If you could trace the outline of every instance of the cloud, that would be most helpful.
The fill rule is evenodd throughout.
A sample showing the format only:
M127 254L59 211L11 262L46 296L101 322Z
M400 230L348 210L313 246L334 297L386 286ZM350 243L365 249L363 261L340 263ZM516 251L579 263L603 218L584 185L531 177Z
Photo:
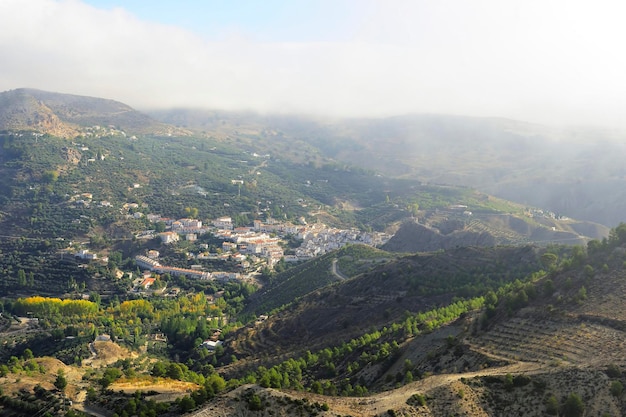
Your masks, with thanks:
M27 87L117 99L140 109L181 106L329 114L338 116L385 115L414 112L451 113L484 116L502 116L549 123L588 123L623 124L620 110L626 106L626 86L621 80L626 64L618 45L626 33L611 2L582 3L529 1L517 4L492 0L460 1L395 1L366 3L358 18L351 19L351 37L321 42L259 41L251 32L218 39L205 38L184 28L144 21L121 8L109 10L98 9L76 0L3 0L0 4L0 57L0 90Z

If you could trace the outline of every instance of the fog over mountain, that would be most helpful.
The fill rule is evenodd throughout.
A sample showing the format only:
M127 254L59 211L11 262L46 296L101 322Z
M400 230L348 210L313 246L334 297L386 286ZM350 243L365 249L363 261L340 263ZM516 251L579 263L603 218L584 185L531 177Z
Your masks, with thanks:
M157 119L184 128L192 128L223 135L245 132L258 136L260 143L298 144L304 149L315 147L325 156L373 170L387 176L417 179L425 183L467 186L520 203L553 211L557 215L592 221L612 227L626 220L626 170L622 162L626 155L626 132L616 129L558 128L501 118L481 118L443 115L421 114L382 118L322 119L281 115L176 109L150 113Z
M391 2L344 1L244 3L228 5L218 1L159 3L146 7L144 2L31 0L4 0L0 5L0 53L4 58L0 76L0 91L24 87L117 99L139 109L166 108L178 106L341 116L388 116L410 113L432 113L504 117L553 125L591 125L624 126L623 111L626 99L622 78L626 63L616 51L626 35L621 19L625 7L615 2L531 1L513 5L492 0L468 2L436 2L395 0Z

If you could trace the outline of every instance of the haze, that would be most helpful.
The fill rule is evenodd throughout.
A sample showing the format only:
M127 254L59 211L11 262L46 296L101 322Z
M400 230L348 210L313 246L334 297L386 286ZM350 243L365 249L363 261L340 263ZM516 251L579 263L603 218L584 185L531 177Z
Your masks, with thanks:
M23 87L111 98L141 109L176 107L199 107L233 110L240 109L339 116L382 116L410 113L438 113L503 117L555 125L593 125L625 127L623 114L626 103L626 60L619 47L626 34L622 19L626 6L616 1L540 1L506 2L494 0L454 1L245 1L204 1L158 2L153 1L1 0L0 5L0 91Z

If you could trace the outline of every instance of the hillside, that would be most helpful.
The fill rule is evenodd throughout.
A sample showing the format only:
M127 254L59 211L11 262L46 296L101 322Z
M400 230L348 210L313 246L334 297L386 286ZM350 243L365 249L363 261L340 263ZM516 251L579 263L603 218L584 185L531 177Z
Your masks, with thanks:
M394 254L364 245L348 245L343 248L308 261L299 266L287 270L271 277L270 282L251 298L246 310L250 312L264 313L277 309L314 291L376 267L385 262L391 262L396 258Z
M205 135L178 136L180 129L159 123L123 104L109 100L22 89L2 93L0 111L6 132L1 138L3 145L0 155L0 198L1 222L9 234L52 238L77 236L83 238L95 232L116 237L125 237L112 209L91 204L88 208L76 203L82 194L90 195L93 201L111 203L113 208L129 203L142 204L151 211L167 216L178 216L185 206L195 207L203 218L209 219L224 215L238 215L238 223L248 223L262 214L294 219L304 216L336 226L394 230L400 222L413 215L414 207L419 207L419 215L439 210L438 222L446 220L442 210L452 205L463 204L476 214L523 213L524 208L466 188L427 185L415 180L381 176L370 170L344 164L301 147L298 141L285 145L287 138L265 132L231 132L228 138L212 138ZM498 234L499 229L512 227L492 221L484 221L467 227L478 233ZM505 239L502 243L513 243L562 241L563 235L547 235ZM590 224L579 228L577 239L597 238L607 231ZM280 155L260 153L264 143L273 143ZM80 137L80 142L69 143L54 135ZM73 231L67 236L60 236L60 224ZM79 222L81 215L100 219L87 222ZM129 135L133 132L153 132L137 138ZM101 131L93 127L93 122L108 126ZM171 135L161 136L167 130Z
M52 414L64 414L68 397L77 408L103 415L333 415L374 416L577 415L570 407L584 406L588 415L626 415L623 345L626 249L626 224L611 230L595 222L578 220L546 209L512 202L469 187L428 183L419 179L410 161L428 159L428 142L438 135L460 145L431 144L434 159L461 154L472 164L429 171L429 178L470 178L514 155L515 145L522 153L500 177L534 178L533 162L551 160L553 132L544 130L531 140L535 127L510 121L452 118L447 126L440 117L405 117L379 121L323 121L283 116L219 115L203 121L203 112L174 111L179 127L168 126L115 101L27 90L2 93L0 141L0 312L0 414L31 416L49 407ZM376 148L382 160L404 150L406 158L384 174L374 163L358 167ZM425 138L416 151L409 137ZM198 120L204 131L190 132ZM545 140L542 153L532 153Z
M626 291L623 264L626 257L624 235L614 233L608 242L591 245L589 253L576 250L543 257L550 260L550 273L503 287L485 298L485 307L433 330L420 327L407 335L406 323L401 331L367 332L373 343L365 341L365 336L342 343L329 343L332 348L303 353L303 360L297 355L284 355L293 358L269 370L269 386L244 386L219 399L201 415L212 416L222 407L242 415L267 415L270 409L279 415L298 415L299 410L318 407L332 415L347 413L356 416L404 415L409 416L447 416L451 414L471 416L514 415L534 416L553 415L624 415L626 408L623 392L625 362L623 356L626 325L621 311ZM334 381L342 396L319 395L315 384L309 387L312 392L275 390L271 377L275 369L280 371L296 368L304 375L303 382L320 372L309 366L309 361L315 361L326 375L324 381ZM261 396L263 406L254 414L250 410L250 400L253 395ZM324 355L334 363L333 372L324 371L329 364L322 361ZM392 354L380 357L386 345ZM328 386L322 382L319 393L326 392ZM272 353L268 340L262 349ZM396 348L387 343L392 339L399 344ZM368 394L359 394L366 386Z
M43 134L47 134L64 138L72 138L83 135L86 128L97 126L104 128L112 126L131 135L136 134L185 134L183 130L174 128L158 122L122 103L112 100L75 95L48 92L39 90L21 88L0 93L0 130L33 130Z
M567 217L592 221L612 228L624 220L626 197L623 191L625 178L622 161L626 152L624 131L579 128L559 129L507 119L420 114L373 119L322 120L297 116L284 116L177 109L176 111L153 113L157 119L208 132L218 130L223 137L246 131L244 138L261 153L280 153L285 157L303 160L304 154L311 162L327 156L346 164L368 168L387 176L417 179L424 183L466 186L522 204L543 208Z
M295 291L291 303L271 313L267 320L252 327L242 330L229 345L233 352L240 360L232 367L246 367L246 358L254 360L261 356L268 355L273 358L293 356L306 350L333 343L341 343L366 332L372 328L381 328L401 319L406 314L419 312L446 305L456 297L472 297L525 277L539 269L539 252L532 247L506 248L462 248L444 252L418 255L406 255L396 259L380 256L372 261L368 269L347 280L336 279L331 285L324 286L321 282L313 288L306 276L285 273L278 276L277 282L254 296L264 302L250 305L258 314L271 312L267 309L261 310L262 306L277 307L286 302L281 287L288 285L293 288L295 283L300 283L297 288L307 288L308 293L299 298L294 298L299 294ZM307 270L314 265L318 276L332 271L329 256L324 267L313 261L300 270ZM348 255L340 252L332 255L340 259Z
M450 249L461 246L473 246L488 247L502 245L516 245L534 242L540 244L557 243L586 245L586 235L596 239L601 239L608 235L608 229L600 225L593 228L591 222L579 222L568 220L563 221L552 219L535 219L507 214L474 214L466 217L437 213L435 222L433 217L426 216L423 221L427 224L422 224L411 220L403 223L389 241L382 248L394 252L425 252L443 249Z

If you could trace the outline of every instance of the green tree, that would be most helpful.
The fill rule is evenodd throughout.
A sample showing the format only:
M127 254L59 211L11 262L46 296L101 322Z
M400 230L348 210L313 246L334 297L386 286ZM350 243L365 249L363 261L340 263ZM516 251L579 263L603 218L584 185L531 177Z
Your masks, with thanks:
M23 359L26 360L26 361L34 358L32 350L28 348L26 348L23 353Z
M584 413L585 406L580 396L575 393L571 393L568 397L563 407L563 417L582 417Z
M412 372L409 370L408 370L405 375L405 383L408 383L406 384L413 382L414 378Z
M18 282L20 286L26 286L27 282L26 278L26 274L24 270L23 269L19 269L18 272Z
M597 253L601 250L603 246L601 242L598 240L593 239L595 240L590 240L587 244L587 251L589 254L593 254Z
M120 369L116 368L107 368L104 372L102 377L99 381L100 385L104 388L106 389L111 383L122 376L122 373Z
M151 375L157 377L163 377L166 375L167 371L164 363L159 361L159 362L154 363L154 364L151 371Z
M97 306L100 306L101 302L101 298L100 294L94 291L91 291L89 297L90 301L94 302Z
M42 180L46 183L53 183L57 181L59 176L59 172L57 171L52 170L50 171L46 171L42 176Z
M545 269L549 270L553 269L556 265L558 260L558 256L554 253L546 252L541 257L541 261L542 265Z
M194 409L196 405L194 399L188 396L184 396L180 401L179 406L182 412L188 412Z
M485 298L485 305L487 306L494 307L496 306L498 302L498 298L494 291L492 290L491 290L486 293Z
M62 369L60 369L54 382L54 385L58 390L63 392L66 389L67 385L67 380L64 375L64 373Z
M557 399L554 395L550 395L546 400L545 407L546 405L546 410L547 414L552 415L557 415L557 414L559 410L559 404Z
M254 394L249 397L248 402L248 406L250 410L254 411L258 411L263 409L263 404L261 398L256 394Z
M199 213L198 208L192 207L185 207L184 211L184 215L190 218L197 218Z
M183 375L183 371L181 367L178 363L170 363L170 364L167 369L167 376L173 379L179 380L182 379Z
M619 381L614 381L611 383L610 390L611 394L616 397L620 397L623 392L623 384Z
M626 242L626 223L620 223L617 227L609 232L609 241L613 246L617 246Z
M155 232L160 233L165 231L166 229L166 224L162 221L159 221L154 224Z
M407 208L407 210L411 213L413 217L417 217L419 210L419 204L417 203L411 203Z

